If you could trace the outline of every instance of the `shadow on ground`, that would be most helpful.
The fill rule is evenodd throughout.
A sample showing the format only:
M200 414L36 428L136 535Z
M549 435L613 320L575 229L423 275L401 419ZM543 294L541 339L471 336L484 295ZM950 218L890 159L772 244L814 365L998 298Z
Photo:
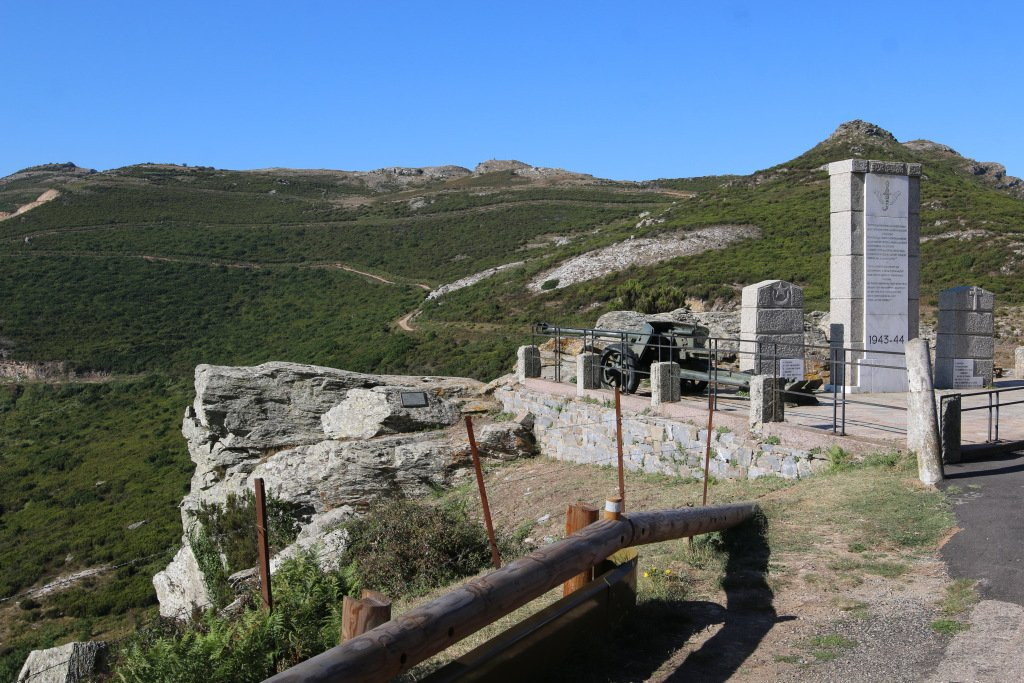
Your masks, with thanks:
M646 601L607 638L596 636L597 645L584 656L569 664L559 673L558 680L585 681L641 681L649 678L662 667L696 634L720 624L721 628L698 649L685 656L663 680L716 682L728 680L756 649L763 638L776 624L794 617L778 617L773 605L774 596L766 580L770 553L766 535L766 519L760 514L754 520L721 534L721 547L727 558L722 584L726 594L726 606L706 601L662 600Z

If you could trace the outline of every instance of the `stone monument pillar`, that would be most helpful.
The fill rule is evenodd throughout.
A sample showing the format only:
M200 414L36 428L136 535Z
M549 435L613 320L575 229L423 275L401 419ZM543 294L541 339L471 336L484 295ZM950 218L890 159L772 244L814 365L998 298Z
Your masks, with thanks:
M994 359L994 294L979 287L961 286L948 289L940 293L935 360L935 387L942 389L978 388L992 384Z
M586 352L576 355L576 366L577 396L586 396L586 390L597 389L601 387L602 370L600 354Z
M798 380L804 380L803 289L796 285L782 280L765 280L743 288L742 292L740 362L740 371L752 370L757 375L764 374Z
M829 164L831 207L831 251L830 264L831 323L842 327L845 348L856 349L846 380L846 391L900 392L908 389L903 352L906 342L918 336L919 321L920 223L919 206L920 164L850 159ZM871 367L859 363L902 367L898 369ZM900 354L875 353L871 351L893 352Z
M517 351L517 359L516 370L517 380L521 383L530 378L540 378L542 369L540 352L538 347L534 345L528 345L526 346L520 346Z
M680 373L680 366L674 362L656 362L651 364L651 389L652 405L656 406L668 402L679 402L681 390Z

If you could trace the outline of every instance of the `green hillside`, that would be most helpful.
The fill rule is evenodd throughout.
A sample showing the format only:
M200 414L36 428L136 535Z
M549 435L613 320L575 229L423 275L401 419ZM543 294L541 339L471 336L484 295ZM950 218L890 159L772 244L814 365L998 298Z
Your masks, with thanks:
M43 580L85 568L155 557L38 601L10 600L0 604L0 679L25 648L91 633L98 636L130 627L126 614L146 614L154 599L148 579L181 533L176 503L187 488L191 467L178 429L196 363L251 364L277 359L377 372L457 374L489 379L510 370L515 350L538 319L590 324L604 311L619 308L627 292L654 292L658 305L669 309L691 298L735 303L744 284L778 277L805 285L808 308L828 308L828 162L853 157L922 162L922 303L934 304L938 290L958 284L978 284L996 292L1000 305L1023 305L1024 202L1020 188L991 165L978 164L932 142L901 143L872 125L854 121L798 158L753 174L623 183L558 172L385 171L372 173L275 169L244 172L151 163L96 173L68 164L38 166L0 180L0 212L10 213L54 188L59 197L0 223L0 360L65 362L72 371L100 374L97 383L4 381L0 398L0 597L19 593ZM564 288L532 294L525 285L537 275L569 258L631 238L677 235L720 224L754 225L760 234L715 251L628 269ZM494 266L520 261L524 264L428 303L427 290ZM412 332L401 330L395 321L419 309ZM141 519L149 520L134 533L122 530Z

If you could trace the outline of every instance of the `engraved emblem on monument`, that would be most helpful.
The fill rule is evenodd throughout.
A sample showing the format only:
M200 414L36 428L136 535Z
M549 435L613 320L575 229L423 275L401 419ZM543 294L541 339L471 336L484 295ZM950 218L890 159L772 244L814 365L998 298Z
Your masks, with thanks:
M788 282L780 281L772 285L772 300L776 307L788 307L792 304L793 294L792 287Z
M890 206L898 200L902 193L899 191L892 192L890 186L890 180L886 179L885 182L884 191L879 189L875 191L883 212L887 212Z

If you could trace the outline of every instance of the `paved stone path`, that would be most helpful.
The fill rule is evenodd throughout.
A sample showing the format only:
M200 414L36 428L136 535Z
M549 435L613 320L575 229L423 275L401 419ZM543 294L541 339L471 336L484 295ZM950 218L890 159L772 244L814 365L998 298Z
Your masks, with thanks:
M1024 608L1013 603L991 600L985 600L976 605L970 615L971 628L955 636L946 649L946 653L935 674L927 680L931 683L1001 683L1009 681L1024 681Z
M992 457L983 461L946 465L944 488L955 486L960 491L951 495L959 525L963 530L952 537L941 552L954 578L978 579L982 597L1024 605L1024 486L1024 453Z
M936 682L967 681L1024 681L1024 505L1024 453L993 457L984 461L946 466L945 489L956 486L959 492L951 494L960 530L941 550L952 577L979 580L979 592L986 599L976 605L969 617L971 628L953 638L936 673L930 680Z

